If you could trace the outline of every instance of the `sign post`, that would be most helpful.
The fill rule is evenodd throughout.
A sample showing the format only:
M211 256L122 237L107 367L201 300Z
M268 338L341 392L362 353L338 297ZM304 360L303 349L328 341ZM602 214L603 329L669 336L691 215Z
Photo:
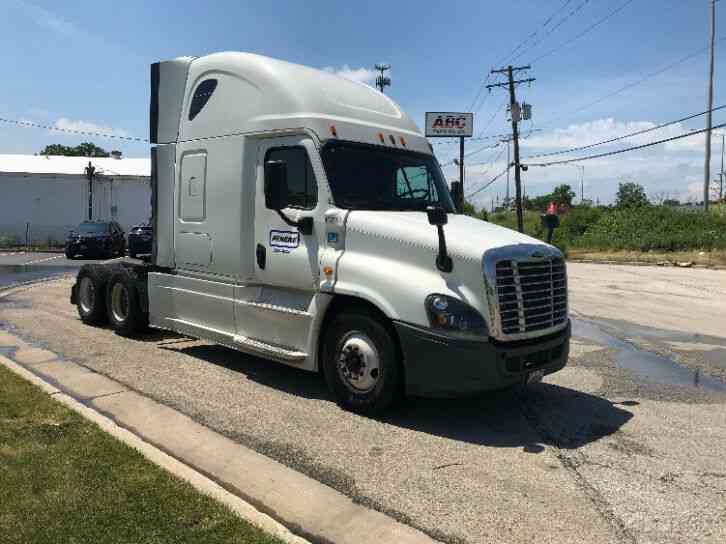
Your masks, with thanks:
M464 198L464 179L465 175L464 158L464 139L473 135L473 113L441 112L426 112L425 137L459 137L460 142L459 157L458 163L460 172L460 180L459 202L455 203L459 212L463 212Z

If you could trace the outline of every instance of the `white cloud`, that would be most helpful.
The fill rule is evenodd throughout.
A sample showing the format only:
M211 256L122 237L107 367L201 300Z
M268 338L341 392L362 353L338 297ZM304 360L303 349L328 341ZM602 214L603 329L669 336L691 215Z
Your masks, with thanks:
M322 69L325 71L343 77L350 80L371 85L374 83L376 76L376 72L372 70L362 67L355 69L346 64L339 68L329 66Z
M125 137L129 136L128 132L120 129L115 129L111 127L84 120L73 120L66 118L59 118L52 126L61 131L93 133L98 133L106 135L121 136Z
M13 3L38 25L49 29L55 33L62 36L70 36L78 33L78 30L74 24L64 19L56 13L24 0L17 0Z

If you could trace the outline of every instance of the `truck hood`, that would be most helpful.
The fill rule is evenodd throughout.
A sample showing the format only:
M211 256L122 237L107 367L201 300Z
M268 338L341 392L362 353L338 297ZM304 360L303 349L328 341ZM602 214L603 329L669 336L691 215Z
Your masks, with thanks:
M484 253L488 250L505 246L520 245L533 245L548 246L544 242L510 229L464 215L448 214L448 224L443 227L448 251L453 259L461 258L480 261ZM428 223L427 213L422 212L351 211L347 219L347 229L371 236L400 242L404 246L411 246L438 251L438 236L436 228Z

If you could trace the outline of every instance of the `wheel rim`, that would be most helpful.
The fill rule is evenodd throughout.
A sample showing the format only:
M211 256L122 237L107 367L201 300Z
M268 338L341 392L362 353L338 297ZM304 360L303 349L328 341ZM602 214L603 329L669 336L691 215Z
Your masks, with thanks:
M123 322L127 320L129 309L129 300L128 291L123 284L119 282L113 285L111 293L111 309L114 319L118 322Z
M380 366L380 357L373 341L366 334L356 331L346 335L341 343L336 356L338 373L342 381L348 389L355 393L365 393L374 389L380 378L381 373Z
M80 305L84 313L91 313L94 307L95 301L95 288L92 280L88 277L82 277L80 284Z

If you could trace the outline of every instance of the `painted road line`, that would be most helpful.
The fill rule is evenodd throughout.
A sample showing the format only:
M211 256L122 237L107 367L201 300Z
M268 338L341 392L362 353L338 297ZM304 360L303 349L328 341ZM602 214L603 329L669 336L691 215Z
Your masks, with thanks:
M56 255L56 256L40 259L23 263L23 265L29 265L41 263L45 262L62 258L65 255Z

